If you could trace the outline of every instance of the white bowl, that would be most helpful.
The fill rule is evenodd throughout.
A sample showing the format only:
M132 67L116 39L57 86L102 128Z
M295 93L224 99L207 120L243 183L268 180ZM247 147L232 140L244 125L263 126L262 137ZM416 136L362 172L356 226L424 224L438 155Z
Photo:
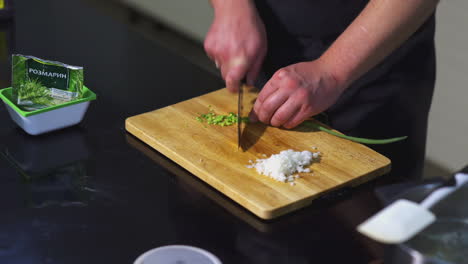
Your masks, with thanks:
M146 252L140 256L135 260L134 264L167 264L172 263L195 264L222 264L220 260L215 256L211 253L203 249L195 247L183 245L170 245L153 249Z
M37 135L75 125L81 122L90 103L89 101L73 105L38 114L27 117L22 116L7 104L6 105L11 118L15 121L15 123L19 126L26 132L31 135Z
M83 119L91 100L95 100L96 96L94 93L85 87L84 91L84 95L81 99L63 104L64 105L55 106L30 112L23 111L12 102L12 92L11 87L0 90L0 97L4 102L12 120L26 132L31 135L37 135L72 126L80 123Z

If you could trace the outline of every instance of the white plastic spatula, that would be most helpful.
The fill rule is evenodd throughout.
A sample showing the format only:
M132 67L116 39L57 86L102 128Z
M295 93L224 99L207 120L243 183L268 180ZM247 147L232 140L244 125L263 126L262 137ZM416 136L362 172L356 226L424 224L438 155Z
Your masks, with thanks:
M358 226L357 230L361 233L375 240L383 243L392 244L402 243L410 239L429 225L434 222L436 218L429 208L453 192L468 181L468 174L459 173L455 175L456 185L451 187L442 187L434 191L419 204L405 199L400 199L394 202Z

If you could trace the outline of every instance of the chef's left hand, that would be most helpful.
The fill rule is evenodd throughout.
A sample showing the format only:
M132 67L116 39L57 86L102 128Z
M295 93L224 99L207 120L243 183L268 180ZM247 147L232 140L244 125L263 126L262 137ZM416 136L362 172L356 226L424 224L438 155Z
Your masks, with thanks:
M347 85L342 82L338 81L327 67L319 59L314 61L297 63L283 68L277 71L261 90L252 110L249 117L254 122L259 121L277 127L283 126L288 129L294 128L308 118L324 111L334 104Z

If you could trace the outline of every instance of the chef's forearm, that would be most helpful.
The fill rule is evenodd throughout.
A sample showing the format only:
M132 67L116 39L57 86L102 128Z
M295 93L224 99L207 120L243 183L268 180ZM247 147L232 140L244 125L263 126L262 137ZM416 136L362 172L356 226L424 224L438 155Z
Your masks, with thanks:
M371 0L361 13L337 39L321 57L320 59L338 81L345 86L347 86L379 63L413 34L428 18L435 10L438 0Z
M209 0L210 3L214 10L216 11L216 9L223 5L243 4L248 3L246 4L251 4L253 0Z

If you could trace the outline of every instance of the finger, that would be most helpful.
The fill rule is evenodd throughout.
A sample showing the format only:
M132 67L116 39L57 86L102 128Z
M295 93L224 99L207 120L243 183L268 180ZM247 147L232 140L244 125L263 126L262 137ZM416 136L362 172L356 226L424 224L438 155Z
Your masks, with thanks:
M215 56L214 52L212 52L211 48L210 50L206 50L206 54L209 58L211 61L215 61Z
M265 100L261 105L261 108L257 111L256 112L260 121L267 124L271 124L271 119L272 117L275 113L288 99L290 95L282 90L277 90L276 92L272 94L267 98Z
M265 85L260 92L258 96L255 101L253 108L253 112L255 113L255 117L257 117L257 121L259 121L259 113L262 107L263 101L276 91L278 87L275 82L271 79L265 84Z
M206 39L204 42L204 49L208 57L212 60L213 60L214 56L213 51L212 44L209 39Z
M288 129L291 129L297 126L303 122L307 119L312 116L312 113L310 111L306 111L301 108L295 115L291 117L291 119L286 122L284 122L286 123L282 126Z
M237 92L238 89L242 79L243 79L246 73L248 68L248 65L247 60L239 57L235 58L229 62L229 68L227 73L226 74L226 83L227 89L231 92Z
M214 62L216 69L220 70L220 64L219 59L217 59L215 55L213 54L215 53L209 52L207 50L207 55L210 59L213 63Z
M300 106L295 102L289 98L283 105L279 107L273 115L271 119L271 125L277 127L283 126L283 125L294 117L300 110Z
M231 58L227 56L222 54L218 54L218 56L216 56L215 61L217 61L223 80L227 81L227 78L230 71L232 67L232 65L230 62Z
M249 86L253 86L257 78L263 64L263 57L260 58L255 60L247 73L246 78L247 83Z
M250 118L252 122L256 122L260 121L259 117L259 113L262 107L262 104L265 100L267 98L272 94L276 92L279 88L278 84L277 86L279 80L277 72L273 76L264 86L260 92L249 115L249 120Z
M259 94L255 101L253 109L254 108L256 111L257 114L261 108L261 106L266 99L271 95L277 91L279 87L276 84L276 83L271 80L269 80L262 89Z
M209 34L208 32L208 37L205 39L204 44L204 49L207 55L210 59L210 60L215 61L218 52L216 47L217 43L215 41L214 42L210 36L209 38Z
M259 114L261 111L262 105L265 100L272 94L276 92L279 88L276 81L275 80L273 76L263 87L255 101L254 105L252 109L252 113L251 117L256 121L260 121Z
M228 91L234 93L238 92L239 87L240 83L240 80L232 79L234 78L227 77L226 80L226 87Z
M261 103L279 88L279 84L281 80L284 75L284 70L280 69L273 75L260 92L257 98L257 101Z
M217 60L218 62L219 69L223 80L226 80L227 75L229 68L227 63L223 63L223 61L221 60Z
M213 62L214 62L216 67L220 72L223 79L224 80L225 80L227 73L229 69L229 64L225 62L227 62L229 58L227 54L221 50L219 46L215 46L212 50L210 57Z

